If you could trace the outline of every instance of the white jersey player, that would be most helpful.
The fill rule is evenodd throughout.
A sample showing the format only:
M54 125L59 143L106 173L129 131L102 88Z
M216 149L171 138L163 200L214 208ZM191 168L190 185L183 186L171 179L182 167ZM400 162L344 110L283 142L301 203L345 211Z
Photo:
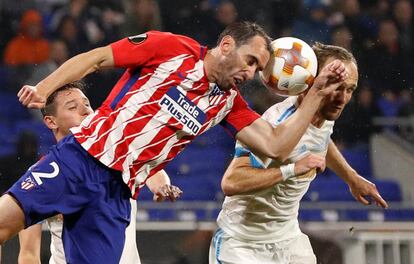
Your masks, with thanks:
M82 83L78 82L74 82L64 86L57 90L49 97L45 107L42 112L46 126L52 130L57 141L70 133L69 128L80 124L85 117L92 113L92 109L89 105L89 101L82 91L83 87ZM19 233L20 246L19 259L19 263L40 263L40 243L41 229L40 225L35 225ZM130 199L131 207L130 223L125 231L125 242L123 251L121 256L120 263L131 264L139 264L140 260L136 243L136 222L137 204L135 200ZM66 264L65 255L62 240L63 218L60 214L46 220L48 226L51 234L51 240L50 249L51 253L50 264ZM169 199L173 201L180 196L181 192L178 187L170 185L170 180L167 174L162 170L148 180L147 183L148 188L154 193L154 200L161 201L165 199Z
M352 54L339 47L317 44L314 49L321 67L335 59L341 60L345 65L348 75L343 85L326 97L315 115L311 124L287 159L283 161L270 159L253 153L237 142L235 157L224 175L222 182L222 187L226 197L217 220L219 228L215 233L210 246L210 264L260 263L265 264L316 264L316 259L307 236L301 232L297 218L300 201L308 189L311 182L316 176L318 170L325 168L325 157L329 167L348 183L354 196L365 205L369 202L362 196L372 196L379 206L387 207L386 203L379 194L375 186L358 175L346 162L330 139L333 130L334 122L340 115L344 107L350 100L357 85L358 75L356 62ZM262 117L275 127L289 118L295 111L303 99L303 95L290 97L268 109Z

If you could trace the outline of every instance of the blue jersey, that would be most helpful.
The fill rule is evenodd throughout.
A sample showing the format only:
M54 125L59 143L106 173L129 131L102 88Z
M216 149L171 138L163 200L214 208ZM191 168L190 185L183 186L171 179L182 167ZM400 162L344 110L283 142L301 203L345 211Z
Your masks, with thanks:
M130 221L130 192L128 188L122 181L121 172L109 169L89 155L77 142L71 134L62 140L41 160L34 165L9 189L8 193L16 199L24 211L25 217L25 225L29 226L59 213L64 214L63 241L67 263L118 263L124 246L125 230Z

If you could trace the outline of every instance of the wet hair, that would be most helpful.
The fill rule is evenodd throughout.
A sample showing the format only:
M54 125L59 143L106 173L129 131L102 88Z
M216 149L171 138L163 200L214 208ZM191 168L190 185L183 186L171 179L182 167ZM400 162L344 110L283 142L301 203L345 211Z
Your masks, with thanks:
M231 24L225 28L223 32L219 36L217 42L217 47L223 38L228 35L232 37L235 41L237 47L248 43L253 37L258 36L265 38L267 49L271 55L273 52L273 48L272 50L271 43L272 39L268 35L261 26L252 22L244 21L242 22L236 22Z
M312 47L316 55L318 63L318 72L319 72L329 58L333 58L338 59L342 61L348 62L352 62L358 67L357 61L356 60L352 53L347 50L344 48L339 46L329 45L321 44L323 43L316 42Z
M45 105L45 107L41 109L41 112L44 118L46 116L55 115L56 113L56 107L55 102L57 95L61 92L66 91L72 89L78 89L84 92L86 85L81 81L75 81L62 86L53 92L47 99Z

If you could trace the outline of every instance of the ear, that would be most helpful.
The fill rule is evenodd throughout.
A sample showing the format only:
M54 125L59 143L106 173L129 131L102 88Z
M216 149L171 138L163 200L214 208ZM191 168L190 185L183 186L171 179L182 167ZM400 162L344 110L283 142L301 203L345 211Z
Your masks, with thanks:
M50 129L52 130L56 130L58 127L58 126L54 117L52 116L45 116L43 119L44 124Z
M230 53L235 49L236 45L234 38L229 35L225 35L220 42L219 46L220 50L223 55L226 55Z

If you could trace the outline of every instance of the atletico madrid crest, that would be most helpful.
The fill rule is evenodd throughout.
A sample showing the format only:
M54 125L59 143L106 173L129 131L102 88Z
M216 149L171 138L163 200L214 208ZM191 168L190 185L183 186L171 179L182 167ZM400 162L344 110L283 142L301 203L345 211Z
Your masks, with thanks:
M22 182L21 183L21 189L25 190L29 190L33 188L36 184L34 182L31 178L30 176L28 177Z
M209 105L211 106L215 105L219 103L223 97L223 96L225 93L224 91L220 90L218 86L214 84L214 88L212 90L209 94Z

